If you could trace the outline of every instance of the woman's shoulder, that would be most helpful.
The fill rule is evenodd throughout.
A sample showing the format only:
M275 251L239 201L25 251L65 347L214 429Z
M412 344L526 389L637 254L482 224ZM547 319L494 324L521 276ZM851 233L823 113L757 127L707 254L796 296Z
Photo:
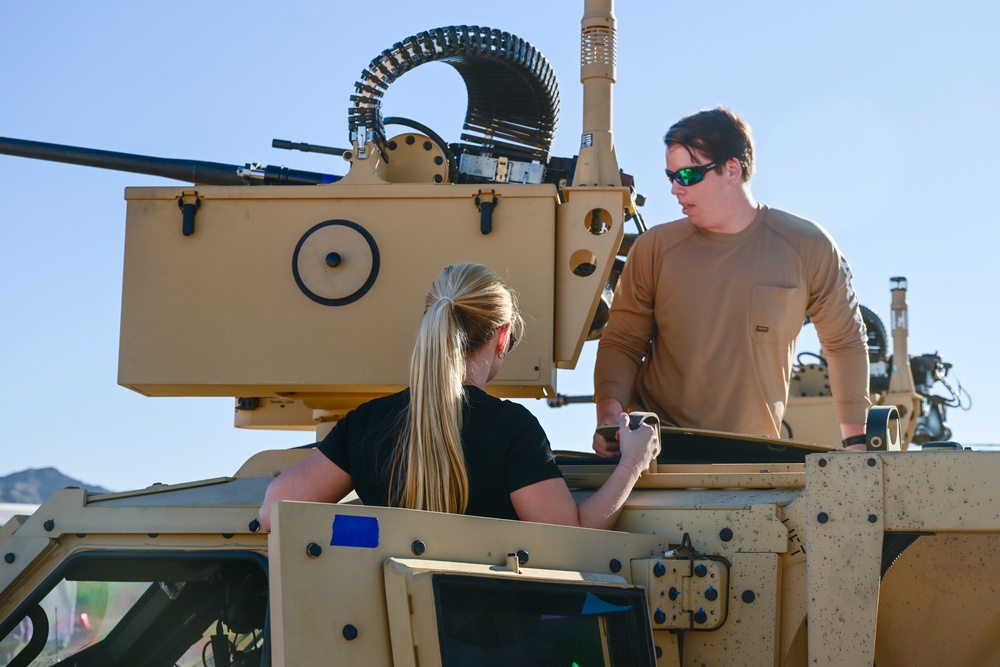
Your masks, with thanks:
M467 385L466 392L471 420L478 426L489 429L498 428L505 432L512 433L531 431L545 435L542 427L535 415L523 405L509 400L498 398L477 387Z
M341 421L349 424L368 425L379 422L389 417L395 418L408 408L410 400L408 388L403 391L369 400L361 404L349 412Z
M499 398L492 395L480 388L473 385L466 385L465 389L468 402L473 409L481 409L486 411L527 416L534 419L534 415L524 406L509 400Z

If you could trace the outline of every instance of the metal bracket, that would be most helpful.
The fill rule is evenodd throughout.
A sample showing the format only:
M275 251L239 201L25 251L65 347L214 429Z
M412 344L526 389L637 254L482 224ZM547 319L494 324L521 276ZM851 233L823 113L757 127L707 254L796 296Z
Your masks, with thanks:
M685 542L678 548L664 553L658 558L637 559L631 562L633 582L646 588L651 625L654 630L713 630L722 626L727 618L729 593L729 566L724 560L699 556L690 545L690 538L685 534Z
M184 236L189 236L193 234L195 230L195 215L201 204L201 200L197 195L196 191L182 193L184 194L178 199L178 206L182 212L182 231ZM185 203L186 197L194 197L193 203Z
M498 199L495 194L495 190L490 190L488 194L492 197L490 201L485 201L482 197L488 193L482 191L475 198L475 204L480 213L480 230L483 235L488 235L492 230L492 215L494 210L498 205Z
M872 407L869 412L866 424L866 438L867 450L882 452L901 449L900 426L900 414L895 405Z
M368 134L368 129L365 125L360 125L357 130L357 144L356 159L363 160L368 158L367 150Z

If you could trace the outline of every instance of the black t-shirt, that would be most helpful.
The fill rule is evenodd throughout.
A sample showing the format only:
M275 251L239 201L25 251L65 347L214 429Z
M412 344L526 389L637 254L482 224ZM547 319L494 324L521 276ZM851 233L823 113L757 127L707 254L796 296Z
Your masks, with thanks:
M545 433L535 417L524 406L491 396L476 386L465 386L466 399L463 411L461 438L469 479L470 495L466 514L511 519L518 518L510 499L511 492L537 482L561 476ZM319 445L319 450L338 466L350 474L355 488L362 502L371 505L389 505L390 468L400 433L405 426L410 399L408 390L370 401L360 406L341 419Z

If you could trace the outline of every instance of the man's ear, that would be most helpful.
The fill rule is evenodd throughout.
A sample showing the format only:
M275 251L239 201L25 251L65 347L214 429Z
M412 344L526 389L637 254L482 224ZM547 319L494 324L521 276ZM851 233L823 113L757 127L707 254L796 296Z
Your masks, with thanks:
M733 157L727 160L724 165L724 172L727 177L728 178L742 181L742 166L738 159Z

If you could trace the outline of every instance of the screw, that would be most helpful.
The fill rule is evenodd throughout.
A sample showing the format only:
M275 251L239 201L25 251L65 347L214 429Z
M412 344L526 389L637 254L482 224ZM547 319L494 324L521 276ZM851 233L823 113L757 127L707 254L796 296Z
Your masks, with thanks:
M322 554L322 549L319 544L313 543L308 543L306 551L308 558L317 558Z
M818 465L821 467L826 467L827 463L827 460L822 458L818 461Z
M43 527L45 531L50 532L54 529L54 520L52 519L48 519L43 523Z
M870 458L866 461L869 467L873 467L876 465L876 461L874 458Z
M821 524L825 524L829 519L829 515L825 512L820 512L817 516L817 521Z
M426 549L426 546L424 542L420 540L415 540L411 545L411 550L413 554L418 556L423 555Z
M656 562L653 568L653 572L654 576L658 577L662 577L665 573L665 567L661 562Z
M871 523L876 523L878 519L877 515L873 514L869 514L868 517L868 521Z
M5 563L10 564L12 564L15 560L15 554L11 552L9 552L5 554L4 559Z
M706 599L710 601L714 601L718 599L719 593L714 587L711 586L706 590L705 595Z
M619 572L622 568L621 562L617 559L612 559L609 563L609 568L611 572L615 573Z
M523 550L518 550L516 553L519 565L523 565L529 562L529 555L527 551Z
M752 603L755 599L755 593L751 590L748 589L743 592L741 596L742 601L747 604Z
M336 252L330 252L326 255L325 262L329 267L334 268L340 265L342 261L342 258L340 254Z
M348 624L343 627L342 633L345 639L349 641L356 639L358 635L358 631L356 627L350 624Z
M666 616L662 609L658 608L654 611L653 619L656 624L662 624L666 621Z
M658 659L662 657L663 653L662 648L658 646L655 647L656 658Z
M707 575L707 567L703 564L698 564L694 569L695 575L699 577L703 577Z
M696 623L700 624L704 624L707 620L707 615L704 609L700 608L694 615L694 619Z
M671 587L668 592L668 596L671 601L676 601L680 594L680 593L675 587Z
M725 542L731 541L734 536L732 529L726 527L721 530L719 535L721 540Z
M254 519L249 522L248 527L249 530L254 533L259 532L261 528L261 524L259 519Z

